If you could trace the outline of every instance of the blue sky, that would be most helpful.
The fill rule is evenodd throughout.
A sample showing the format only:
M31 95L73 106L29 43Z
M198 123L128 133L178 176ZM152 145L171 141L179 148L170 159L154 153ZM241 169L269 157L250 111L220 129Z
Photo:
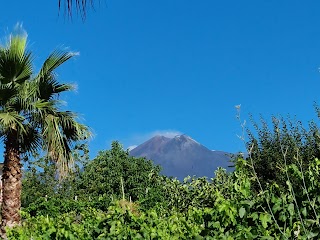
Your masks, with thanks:
M78 91L62 96L68 103L68 108L79 113L85 123L94 130L95 136L90 143L91 154L95 155L97 151L109 148L111 140L119 140L126 147L139 144L156 133L184 133L211 149L235 152L243 149L243 144L237 137L241 130L236 118L235 105L241 104L242 118L248 120L248 113L252 114L258 119L261 113L267 120L272 115L295 116L305 123L317 117L312 107L314 101L319 102L320 76L320 1L274 0L232 0L218 1L206 0L196 1L182 0L140 1L108 0L96 5L96 11L89 11L85 23L75 16L72 22L60 13L59 17L57 0L46 1L34 0L32 1L3 1L0 22L0 33L1 39L8 35L17 22L22 22L29 35L29 47L36 54L35 66L38 70L45 57L55 48L61 45L81 54L63 66L58 71L60 80L78 84Z

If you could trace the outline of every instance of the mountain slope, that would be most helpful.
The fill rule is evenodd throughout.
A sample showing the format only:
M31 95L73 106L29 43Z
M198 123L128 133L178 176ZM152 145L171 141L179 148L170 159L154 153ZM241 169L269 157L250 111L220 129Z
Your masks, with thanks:
M227 168L230 164L230 157L225 152L219 151L214 151L210 150L186 135L179 135L173 138L169 138L162 136L156 136L135 148L130 151L130 155L138 157L145 157L154 161L154 163L162 166L162 173L167 176L171 176L176 177L181 180L188 175L192 176L195 175L198 177L206 176L210 178L214 176L214 171L219 167Z

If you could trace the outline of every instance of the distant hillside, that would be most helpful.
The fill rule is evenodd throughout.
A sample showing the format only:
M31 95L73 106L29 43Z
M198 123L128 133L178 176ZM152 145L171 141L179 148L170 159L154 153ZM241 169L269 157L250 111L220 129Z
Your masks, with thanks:
M230 157L226 152L220 151L212 151L207 148L186 135L178 135L173 138L169 138L162 136L156 136L147 141L130 151L130 155L138 157L145 157L154 161L154 163L162 166L162 173L167 176L172 176L182 180L188 175L192 176L195 175L198 177L206 176L210 178L214 176L214 171L219 167L227 168L230 164Z

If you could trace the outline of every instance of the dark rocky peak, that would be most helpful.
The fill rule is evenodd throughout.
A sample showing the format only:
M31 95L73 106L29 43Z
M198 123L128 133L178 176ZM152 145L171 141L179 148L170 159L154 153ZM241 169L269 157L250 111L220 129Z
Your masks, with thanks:
M160 135L157 135L155 136L148 141L166 141L170 139L170 138Z
M193 139L185 134L181 134L183 135L178 135L173 138L180 141L195 141Z
M132 154L135 155L141 155L141 156L145 155L149 155L145 153L154 152L159 152L164 145L172 139L162 136L158 135L154 137L143 143L132 150L131 151Z
M181 180L186 176L190 175L213 177L214 170L218 167L228 168L230 157L225 152L219 151L212 151L199 143L187 135L183 134L184 135L178 135L172 138L161 136L156 136L135 148L129 153L133 156L140 157L145 157L152 160L156 164L162 165L162 173L168 176L174 176Z
M174 137L171 141L173 141L185 143L192 143L200 145L199 143L190 137L185 134L181 135L178 135Z

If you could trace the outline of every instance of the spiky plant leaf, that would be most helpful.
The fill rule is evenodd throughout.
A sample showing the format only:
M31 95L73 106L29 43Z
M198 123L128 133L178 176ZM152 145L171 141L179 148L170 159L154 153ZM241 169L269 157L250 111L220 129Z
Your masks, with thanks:
M19 84L29 79L32 74L33 69L32 68L32 57L31 53L26 51L26 46L27 36L11 35L7 47L0 49L0 79L2 84L14 83L14 84L18 83Z
M0 112L0 125L1 125L3 130L7 132L9 132L11 129L16 130L20 130L20 132L25 132L24 125L23 127L23 122L25 119L24 117L15 112L9 111L7 112Z
M38 86L38 89L39 97L43 99L47 99L48 100L52 98L54 94L74 89L73 85L67 84L62 84L57 81L56 78L55 72L56 68L70 59L74 56L78 54L75 53L62 51L60 50L54 50L49 56L44 63L39 73L36 78Z

